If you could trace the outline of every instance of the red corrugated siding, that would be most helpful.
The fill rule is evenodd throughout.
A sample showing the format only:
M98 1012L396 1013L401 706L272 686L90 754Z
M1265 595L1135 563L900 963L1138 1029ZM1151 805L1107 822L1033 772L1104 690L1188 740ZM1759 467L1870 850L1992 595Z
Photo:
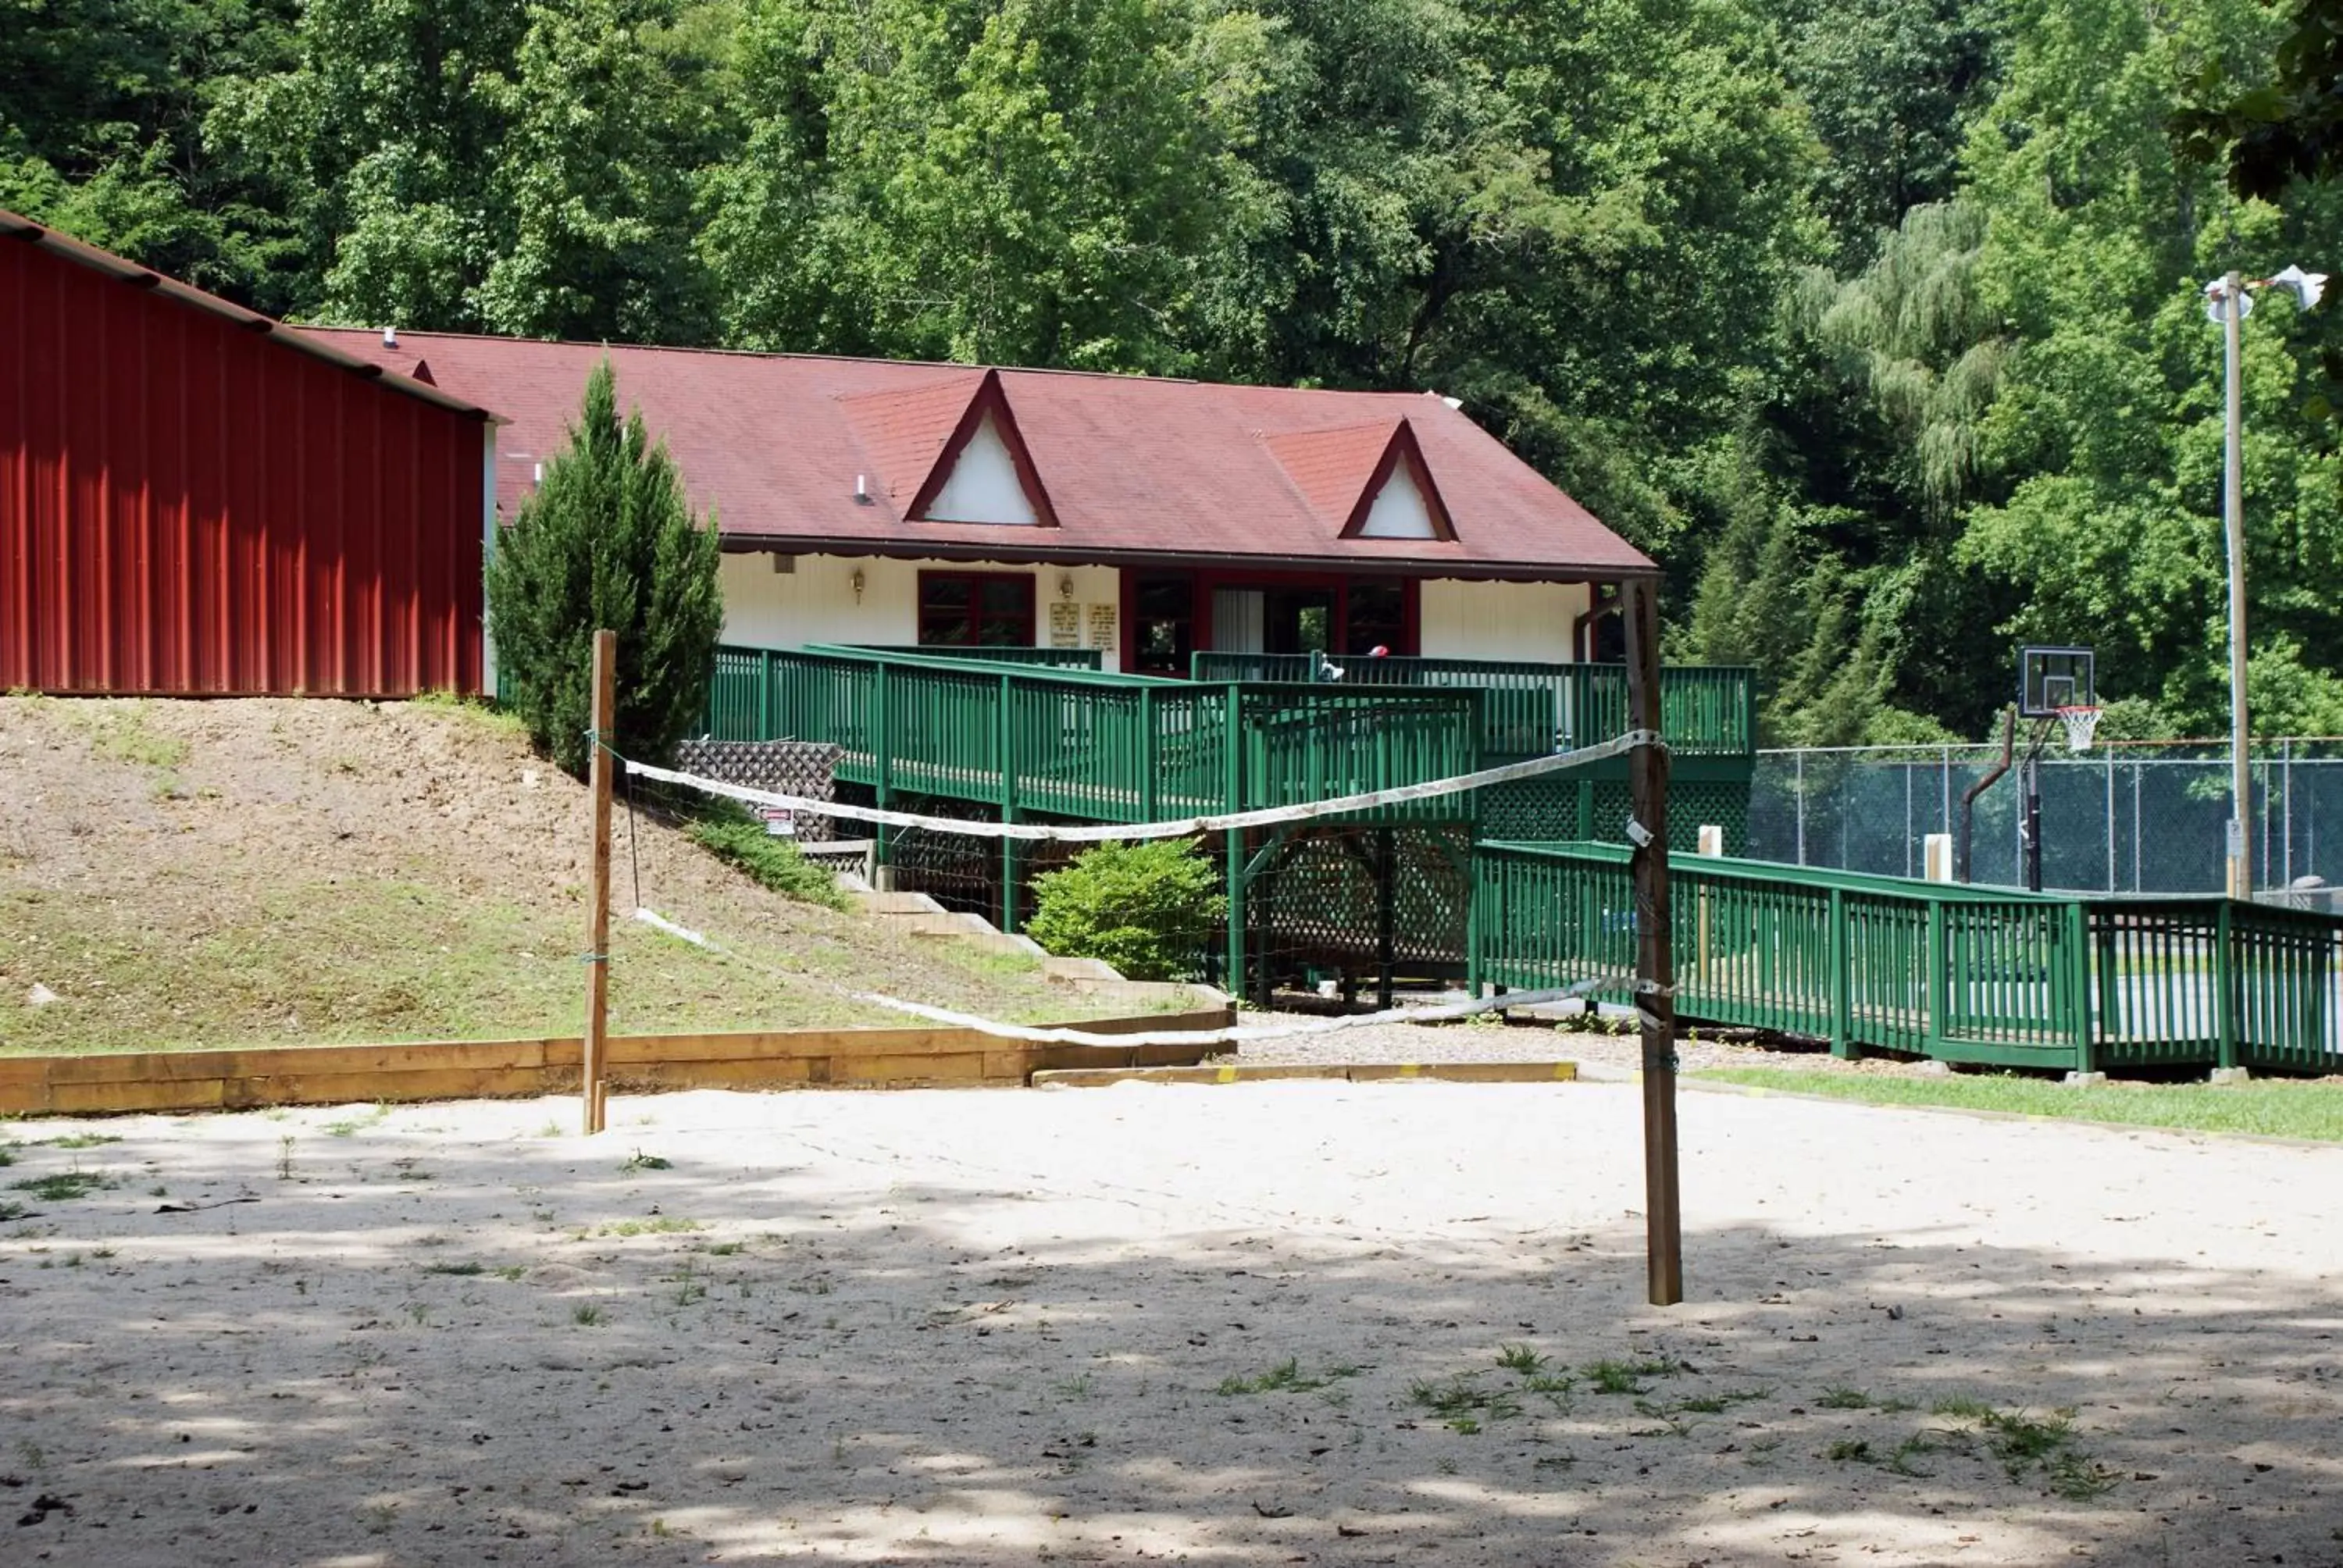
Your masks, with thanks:
M53 691L399 696L432 689L480 690L483 425L22 242L0 239L0 688Z

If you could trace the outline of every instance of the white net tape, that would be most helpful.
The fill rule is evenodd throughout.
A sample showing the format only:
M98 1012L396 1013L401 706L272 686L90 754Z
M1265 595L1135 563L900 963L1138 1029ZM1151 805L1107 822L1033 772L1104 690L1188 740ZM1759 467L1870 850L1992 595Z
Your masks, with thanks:
M1133 841L1292 823L1451 795L1527 779L1618 756L1642 746L1665 744L1654 731L1631 730L1611 740L1576 749L1434 780L1298 804L1140 824L1054 824L1007 823L937 816L816 799L759 789L621 758L626 770L634 777L679 785L750 804L787 809L796 813L905 828L924 828L981 838L1069 842Z
M2100 708L2077 706L2057 709L2056 713L2066 729L2067 743L2070 750L2079 752L2089 749L2102 711Z

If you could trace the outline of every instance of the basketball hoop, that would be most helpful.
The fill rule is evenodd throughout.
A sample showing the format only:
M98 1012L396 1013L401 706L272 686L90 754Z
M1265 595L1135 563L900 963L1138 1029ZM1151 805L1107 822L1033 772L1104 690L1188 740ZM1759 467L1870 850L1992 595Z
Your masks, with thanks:
M2056 716L2065 727L2069 750L2083 753L2090 749L2102 709L2095 706L2064 706L2055 709Z

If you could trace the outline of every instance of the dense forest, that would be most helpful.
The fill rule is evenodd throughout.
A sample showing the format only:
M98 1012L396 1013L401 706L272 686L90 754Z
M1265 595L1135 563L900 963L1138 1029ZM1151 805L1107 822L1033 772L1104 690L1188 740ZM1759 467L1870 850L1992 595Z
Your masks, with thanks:
M2017 640L2096 643L2111 736L2219 733L2226 711L2219 333L2202 312L2204 280L2287 264L2343 274L2343 189L2286 168L2232 185L2217 116L2200 116L2194 157L2175 117L2213 82L2270 121L2291 15L2253 0L14 0L0 33L0 203L274 314L338 323L984 361L1445 393L1668 567L1672 655L1763 666L1769 735L1790 744L1981 736L2011 690ZM2273 296L2246 327L2247 495L2257 730L2343 734L2343 480L2321 356L2343 330Z

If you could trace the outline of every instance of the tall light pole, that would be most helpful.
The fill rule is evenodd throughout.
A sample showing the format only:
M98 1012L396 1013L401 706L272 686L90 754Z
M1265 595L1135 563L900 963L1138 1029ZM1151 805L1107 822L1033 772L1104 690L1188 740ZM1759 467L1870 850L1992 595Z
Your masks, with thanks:
M2292 264L2271 277L2248 280L2234 270L2205 286L2207 315L2223 326L2225 347L2225 413L2224 515L2227 567L2233 811L2227 833L2227 890L2231 899L2250 899L2253 890L2250 829L2249 723L2247 677L2246 566L2242 501L2241 323L2253 306L2247 288L2282 287L2293 295L2299 309L2308 310L2318 302L2328 276L2306 273Z

